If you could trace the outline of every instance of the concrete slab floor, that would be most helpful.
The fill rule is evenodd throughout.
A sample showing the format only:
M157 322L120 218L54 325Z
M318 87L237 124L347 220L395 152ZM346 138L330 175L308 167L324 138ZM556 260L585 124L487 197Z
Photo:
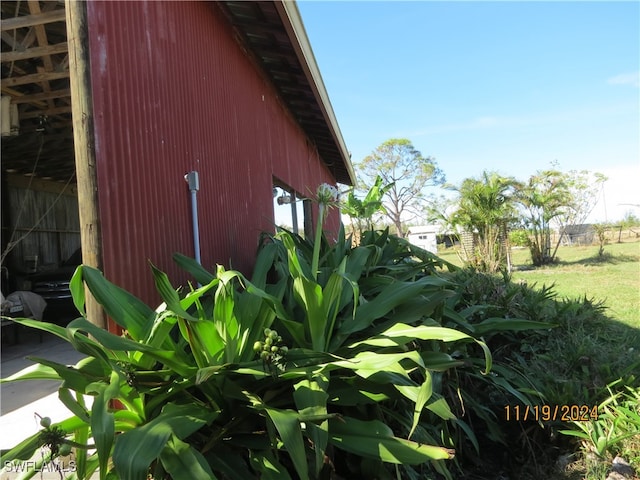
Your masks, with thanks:
M0 449L10 449L40 430L39 419L36 414L50 417L54 423L72 416L71 412L59 401L57 393L60 382L52 381L31 380L0 384ZM0 377L5 378L35 364L26 357L32 356L44 358L61 364L73 365L85 356L74 350L70 344L62 339L45 333L41 335L36 331L21 329L19 333L19 344L8 344L3 342L13 337L0 330L0 337L3 341L0 352ZM38 478L61 478L59 472L42 470L37 473ZM0 473L0 480L17 478L18 473L9 471L5 468L4 472ZM0 468L7 467L2 460Z

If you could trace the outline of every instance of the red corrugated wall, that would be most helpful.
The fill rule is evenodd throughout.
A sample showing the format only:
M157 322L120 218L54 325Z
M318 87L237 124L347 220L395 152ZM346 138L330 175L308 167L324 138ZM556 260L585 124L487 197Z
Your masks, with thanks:
M95 147L97 164L104 267L106 277L154 306L160 301L154 289L148 261L167 272L175 284L183 284L188 277L175 266L171 258L174 252L194 255L189 191L183 177L188 171L196 170L200 173L199 210L200 236L203 266L213 270L217 262L250 274L260 232L273 229L272 178L277 177L301 193L313 191L320 182L336 183L304 134L277 97L274 88L240 46L220 9L212 2L91 2L87 3L92 87L95 121ZM336 230L339 219L335 211L327 225Z

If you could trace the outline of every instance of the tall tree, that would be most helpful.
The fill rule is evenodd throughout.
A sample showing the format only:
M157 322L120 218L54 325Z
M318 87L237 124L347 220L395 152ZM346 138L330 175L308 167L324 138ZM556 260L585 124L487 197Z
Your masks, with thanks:
M563 236L559 235L554 246L551 241L552 227L556 227L561 231L569 225L577 225L583 223L596 205L603 184L607 179L605 175L584 170L564 172L554 169L550 169L533 174L527 183L523 185L518 193L519 201L524 208L524 224L531 230L530 249L533 264L537 266L552 263L555 259L558 248Z
M518 184L514 178L504 177L495 172L489 172L485 171L480 178L466 178L459 187L455 188L459 196L457 209L452 216L452 224L476 234L478 240L472 252L468 252L467 260L477 268L483 271L496 272L508 266L508 252L506 243L507 227L509 223L513 221L516 215L514 200L514 193Z
M553 263L555 252L551 252L551 222L562 214L566 207L571 204L571 194L564 174L557 170L553 169L538 172L530 177L527 183L523 184L518 193L518 199L524 210L523 219L525 226L530 230L531 234L529 245L533 264L537 266Z
M389 189L385 191L384 196L385 215L395 227L398 236L405 237L404 224L417 216L425 208L423 204L427 197L426 189L431 186L441 185L445 179L444 173L440 170L434 158L429 156L425 157L412 144L408 139L397 139L393 138L384 142L360 163L356 165L360 174L360 188L365 191L370 190L379 175L382 179L382 185L392 185Z

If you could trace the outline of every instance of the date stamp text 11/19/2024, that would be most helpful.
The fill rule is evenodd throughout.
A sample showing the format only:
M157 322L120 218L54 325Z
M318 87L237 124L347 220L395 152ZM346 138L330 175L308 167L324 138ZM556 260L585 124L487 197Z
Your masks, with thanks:
M532 406L524 405L505 405L504 409L506 421L544 421L542 422L555 421L569 422L572 421L589 421L598 419L598 406L581 405L573 404L566 404L564 405L536 405Z

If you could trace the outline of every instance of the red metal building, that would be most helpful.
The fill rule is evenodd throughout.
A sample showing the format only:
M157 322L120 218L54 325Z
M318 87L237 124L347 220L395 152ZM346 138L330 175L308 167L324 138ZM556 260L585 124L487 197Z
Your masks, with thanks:
M294 2L130 2L94 1L86 3L86 27L93 120L94 149L102 267L107 278L153 305L158 300L151 277L148 260L167 272L178 284L186 279L170 258L175 251L194 256L194 240L190 194L184 175L191 171L199 172L198 217L202 264L212 270L217 263L250 273L260 233L274 230L273 186L285 186L299 196L309 196L321 182L352 184L353 174L348 155ZM328 229L337 229L339 218L335 211L328 222Z

